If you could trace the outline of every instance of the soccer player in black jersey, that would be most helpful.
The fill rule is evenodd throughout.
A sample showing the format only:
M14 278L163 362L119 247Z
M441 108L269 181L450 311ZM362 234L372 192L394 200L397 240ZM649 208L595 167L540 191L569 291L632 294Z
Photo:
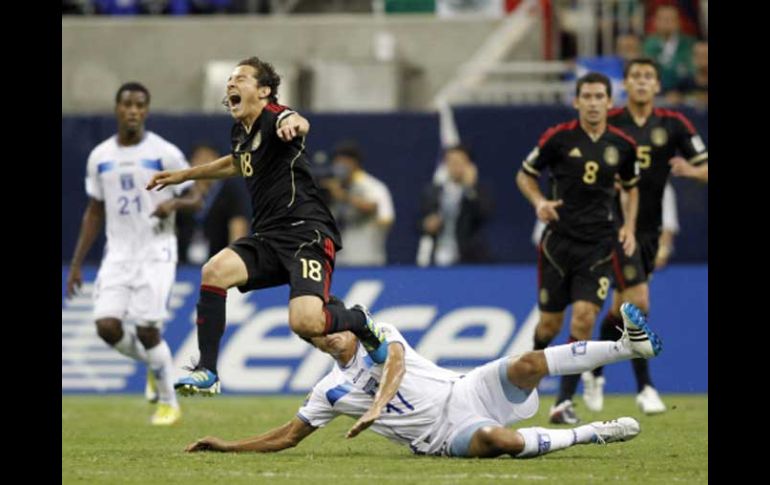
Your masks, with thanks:
M619 309L622 302L629 301L646 313L650 309L648 280L655 267L662 224L662 203L665 186L672 168L683 162L687 166L683 171L694 178L708 181L708 153L705 145L689 120L679 112L654 107L654 96L660 92L660 73L652 60L642 58L629 61L624 73L624 85L628 93L628 106L609 111L608 122L631 136L637 142L637 156L640 162L639 209L636 226L637 250L629 257L618 250L613 261L615 281L611 308L601 325L600 340L616 340L618 333L616 326L622 325ZM637 383L637 405L646 414L663 413L666 409L652 383L647 362L642 359L634 359L632 364ZM583 373L584 398L587 408L599 412L603 406L603 388L605 381L601 367L592 372Z
M565 308L572 303L571 336L574 354L585 352L585 341L590 338L595 321L610 290L613 248L616 242L621 243L626 254L633 254L635 247L635 228L638 199L638 168L635 142L620 130L607 124L607 114L612 102L611 84L607 77L599 73L590 73L578 79L574 104L580 118L548 129L523 164L516 178L518 187L535 208L538 218L547 224L539 246L538 277L540 320L535 331L535 350L545 349L562 328ZM572 424L579 422L571 399L580 380L579 376L563 376L559 396L550 413L550 422ZM616 175L629 196L623 225L618 232L614 208ZM537 179L545 167L550 171L551 198L547 199L540 191Z
M342 248L339 232L333 217L321 198L317 184L311 176L304 143L309 130L309 122L294 111L276 103L280 78L269 63L253 57L239 62L227 81L225 103L235 121L231 133L231 153L210 163L185 170L159 172L147 186L148 190L186 181L242 176L252 197L251 235L237 240L211 258L202 268L202 281L197 309L197 331L200 360L189 375L174 384L180 394L215 394L220 392L217 362L219 343L225 329L225 306L227 289L236 286L243 292L286 284L290 284L289 325L303 339L349 330L356 334L375 362L384 362L388 351L381 333L366 309L360 306L348 309L338 300L330 298L329 292L336 251Z

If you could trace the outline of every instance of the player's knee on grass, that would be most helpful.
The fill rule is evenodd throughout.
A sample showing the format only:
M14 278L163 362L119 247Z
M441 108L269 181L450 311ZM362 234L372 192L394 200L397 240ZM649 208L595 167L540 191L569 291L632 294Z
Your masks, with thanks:
M574 304L570 332L571 330L571 335L579 340L587 340L591 338L594 323L599 312L599 308L595 305L583 302L579 302Z
M146 326L137 326L136 329L137 336L140 342L141 342L145 349L150 349L160 344L161 340L161 334L159 329L154 327Z
M110 346L117 344L123 336L123 331L121 321L114 318L104 318L96 321L97 335Z

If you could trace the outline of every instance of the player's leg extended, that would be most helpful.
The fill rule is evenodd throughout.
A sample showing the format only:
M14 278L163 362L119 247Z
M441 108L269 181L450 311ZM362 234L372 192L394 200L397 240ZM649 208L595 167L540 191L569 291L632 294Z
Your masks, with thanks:
M196 323L200 358L199 366L204 368L216 374L219 346L220 341L224 333L226 321L226 295L229 288L245 284L248 277L246 265L238 253L229 248L225 248L215 255L203 266L200 293L198 302Z
M137 361L147 362L147 356L145 350L138 340L134 329L130 326L123 326L122 321L127 312L130 296L130 282L134 274L132 265L106 264L100 268L95 284L94 299L94 315L97 333L102 340L119 352Z
M293 253L284 257L289 271L291 289L289 307L289 322L291 329L301 337L306 339L331 333L350 331L357 336L375 362L380 363L384 362L387 356L387 346L383 345L384 337L366 309L358 304L348 310L341 301L334 299L330 300L330 288L334 266L334 247L330 239L319 237L317 243L303 244Z
M580 375L566 375L561 378L559 391L555 405L552 409L550 418L552 423L565 424L575 424L579 421L575 415L572 400L580 379ZM590 301L580 300L574 302L570 327L570 335L568 343L572 343L590 339L596 318L600 310L599 306Z
M629 441L639 434L640 428L638 421L630 417L623 417L611 421L597 422L569 429L551 429L539 427L522 428L515 430L498 426L485 426L480 428L473 434L465 456L469 457L490 458L508 454L514 458L529 458L568 448L575 445L597 443L601 444L622 441Z
M520 458L533 457L579 444L619 441L631 439L639 433L639 424L631 418L622 418L602 423L598 422L572 429L549 429L537 427L514 430L494 425L480 426L473 431L472 438L466 439L461 432L452 442L451 453L456 456L483 457L493 457L505 454ZM541 379L547 375L557 375L550 372L546 355L571 346L562 345L549 348L544 351L532 351L518 356L500 360L499 375L500 383L508 403L526 406L525 401L530 400L530 395L537 387ZM598 358L601 349L591 349L589 353Z
M173 386L183 395L200 395L209 396L220 393L220 384L217 372L219 345L225 330L226 318L226 302L227 290L232 287L244 285L249 280L246 264L240 255L229 247L222 250L214 256L203 266L200 292L197 307L196 326L200 359L197 365L191 369L191 374L178 380Z

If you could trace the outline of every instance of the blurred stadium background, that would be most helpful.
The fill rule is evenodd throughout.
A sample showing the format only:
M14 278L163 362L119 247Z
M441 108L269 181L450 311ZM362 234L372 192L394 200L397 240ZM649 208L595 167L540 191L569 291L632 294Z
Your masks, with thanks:
M147 127L180 147L188 157L195 145L206 142L223 152L228 149L230 120L221 105L225 81L236 61L255 54L275 65L282 78L279 101L298 110L312 122L307 151L319 174L327 173L333 149L342 140L356 140L364 157L364 168L390 188L396 217L387 239L387 265L376 267L339 267L334 274L333 292L347 300L368 304L376 317L398 325L418 350L443 365L464 369L530 346L536 318L536 253L531 238L536 215L515 187L514 175L546 127L577 116L571 105L575 76L592 69L604 70L620 87L622 59L655 33L654 12L662 4L678 7L683 35L708 42L708 0L62 0L62 393L140 393L144 385L144 369L109 349L96 335L91 317L90 288L74 300L64 300L66 275L86 201L83 180L88 151L115 131L114 94L121 83L135 79L145 84L153 95ZM705 185L673 179L680 226L670 264L654 276L651 286L652 318L666 343L665 353L651 364L653 379L662 394L708 392L708 193ZM242 295L232 290L228 299L228 328L220 355L225 393L303 393L328 367L331 361L291 334L286 323L287 288ZM481 183L487 187L494 206L483 231L490 251L485 264L424 267L416 265L420 243L421 195L441 162L442 148L459 142L470 147ZM180 368L196 348L193 317L200 264L193 255L180 265L165 333ZM657 103L684 111L708 144L707 91L692 92L673 86ZM617 365L607 370L609 393L634 393L635 385L629 365ZM92 283L101 255L102 237L89 255L85 278ZM680 70L690 76L703 65L687 57ZM545 380L542 391L553 392L557 382ZM566 342L568 324L556 342Z

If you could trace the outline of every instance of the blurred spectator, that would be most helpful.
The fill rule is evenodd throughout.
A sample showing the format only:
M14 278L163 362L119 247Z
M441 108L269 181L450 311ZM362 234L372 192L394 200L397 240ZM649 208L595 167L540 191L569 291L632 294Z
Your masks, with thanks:
M643 46L644 54L654 59L659 65L661 77L661 85L663 93L673 89L684 79L691 75L692 69L692 53L694 41L693 37L680 33L680 26L679 11L675 6L664 5L657 8L655 15L655 33L646 38Z
M195 214L178 214L177 219L179 258L181 262L188 263L201 264L226 247L231 242L249 234L250 199L243 180L239 178L229 178L221 180L200 180L196 182L197 189L203 194L204 202L203 208ZM190 158L190 163L192 167L204 164L219 158L218 152L210 146L202 144L195 147Z
M638 35L632 34L621 34L616 39L616 50L615 48L616 57L620 58L624 63L642 56L642 42Z
M704 41L698 41L693 48L693 62L694 70L692 74L686 78L681 80L674 90L667 94L666 98L669 103L676 104L684 103L699 108L704 109L708 109L708 42Z
M655 31L655 14L658 8L663 5L672 6L679 11L681 33L695 37L700 37L706 32L701 32L701 25L700 18L704 13L701 7L701 0L646 0L644 6L646 13L645 28L645 32L652 33Z
M482 233L483 226L489 214L491 205L488 195L478 184L478 172L467 148L459 145L446 149L443 162L446 168L446 175L426 188L423 198L422 237L416 261L421 266L427 266L431 264L442 266L471 263L480 263L490 261L486 242Z
M356 143L348 141L340 144L335 148L332 162L335 177L327 178L318 183L331 195L331 209L341 230L343 249L336 255L336 266L381 266L387 263L386 241L395 217L394 209L390 191L384 183L365 171L362 167L363 157Z

